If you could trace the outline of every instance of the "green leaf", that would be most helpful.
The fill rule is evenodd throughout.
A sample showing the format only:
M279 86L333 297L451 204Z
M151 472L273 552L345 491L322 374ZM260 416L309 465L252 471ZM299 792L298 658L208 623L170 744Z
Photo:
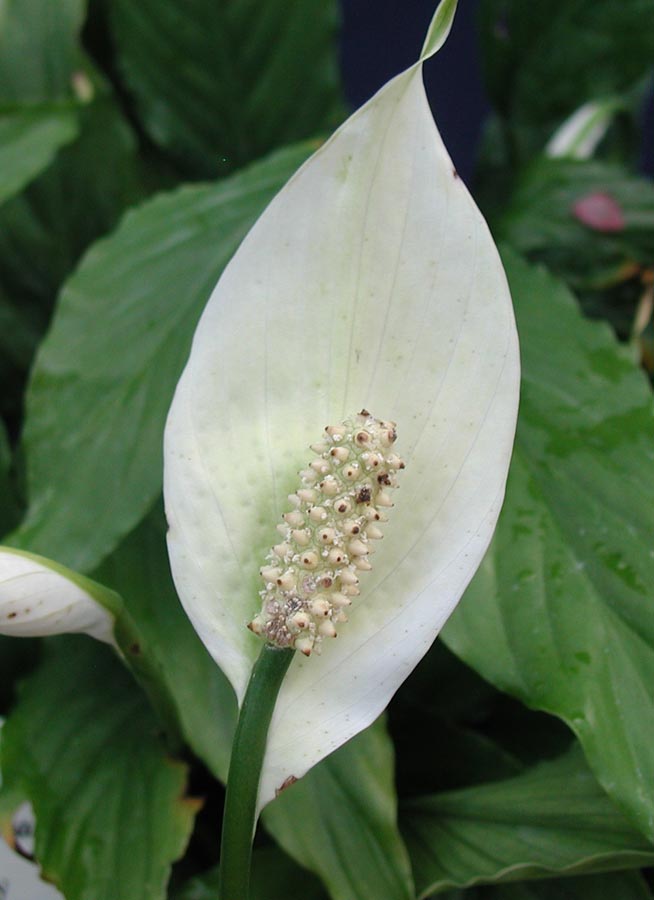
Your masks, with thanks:
M654 579L654 483L650 476L654 456L652 394L643 376L604 325L583 320L568 289L545 272L508 253L504 257L521 334L524 375L520 419L504 509L489 553L443 636L449 647L488 680L533 707L561 716L576 733L601 784L650 838L654 838L654 758L650 736L654 731L654 620L650 612Z
M190 732L192 745L202 752L221 777L227 767L235 714L234 696L227 682L194 639L193 632L181 611L170 581L165 553L164 528L144 527L111 560L117 571L116 581L130 593L131 605L136 609L138 620L126 608L122 597L112 590L50 560L14 548L0 547L0 634L16 637L36 637L66 633L86 633L118 650L149 699L171 747L180 747L180 724ZM184 669L179 681L171 659ZM106 574L112 576L112 567L108 565Z
M2 283L2 271L0 268L0 381L4 387L0 398L0 413L9 420L19 421L22 408L22 391L28 367L41 331L45 328L44 315L30 303L20 304L12 302L5 294ZM3 213L0 209L0 221ZM0 231L0 243L3 236Z
M487 83L492 100L509 123L516 151L522 155L538 150L558 123L586 101L626 91L649 72L654 51L654 21L650 0L624 0L619 5L611 0L554 0L546 4L525 3L521 0L484 0L482 7L482 30Z
M597 875L579 876L563 879L554 879L543 882L512 884L505 884L462 890L455 890L437 894L440 900L617 900L651 900L652 896L645 882L639 874L631 872Z
M76 118L72 109L45 108L45 109L26 109L0 113L0 170L2 174L0 185L0 203L2 203L34 178L50 163L58 149L76 136L77 132Z
M184 188L159 196L130 212L112 235L94 246L63 290L52 327L37 357L28 396L25 432L30 508L24 525L14 537L19 546L45 550L48 555L84 572L94 568L142 518L162 490L161 443L165 418L176 383L187 356L196 322L216 279L260 211L309 153L308 145L287 149L221 183Z
M411 872L406 851L396 826L396 800L393 782L393 750L381 718L316 766L298 782L285 790L263 812L263 823L288 854L317 874L326 885L333 900L407 900L414 897Z
M577 746L572 751L557 760L545 762L518 776L507 780L417 799L405 805L401 821L411 857L420 898L450 887L467 887L480 883L550 877L558 873L599 872L650 865L654 862L654 850L616 809L588 769Z
M0 260L2 264L0 290L17 305L25 302L41 306L51 306L61 283L71 270L88 244L113 227L125 207L141 196L138 167L135 160L136 144L133 134L111 98L100 94L94 102L80 109L80 134L76 140L61 150L51 167L20 196L7 203L0 212Z
M2 397L2 411L15 417L22 412L20 395L35 346L48 323L57 290L87 244L112 226L125 205L141 194L135 159L136 146L131 130L118 112L101 77L95 72L79 47L79 34L86 12L85 0L11 0L0 5L0 101L4 110L1 128L3 186L2 199L30 180L29 190L5 203L0 210L0 377L7 388Z
M39 659L40 647L41 642L36 639L26 639L18 640L0 635L0 715L6 714L14 700L15 683L31 670Z
M392 735L397 758L396 771L399 796L409 797L422 795L428 792L457 789L474 784L509 776L521 770L522 766L499 746L485 736L472 729L455 725L443 718L423 715L415 712L405 725L398 725L396 717L392 714L394 703L391 708ZM431 748L426 753L425 746Z
M151 137L171 154L188 173L209 177L247 162L280 145L309 137L334 125L340 117L336 39L338 12L336 0L304 0L290 5L286 0L268 0L264 8L250 0L235 0L228 4L217 4L211 0L195 0L189 5L173 0L142 0L138 5L128 0L116 0L110 6L118 63L135 98L137 111Z
M18 507L11 476L12 454L6 429L2 419L0 419L0 536L4 535L15 523L18 512Z
M38 657L39 641L26 639L20 641L0 635L0 715L5 714L13 699L14 683L17 678L25 674L34 664ZM12 456L8 438L3 421L0 418L0 535L4 535L16 523L18 515L18 506L11 477Z
M111 99L100 93L96 100L78 111L80 131L78 138L61 149L51 165L19 195L12 197L0 209L0 376L7 389L2 398L3 410L13 415L22 412L22 387L36 346L48 323L60 285L75 265L86 246L114 226L124 207L142 195L134 136Z
M397 754L396 771L401 797L449 790L513 775L545 757L556 757L569 747L571 739L570 730L560 721L547 714L528 709L520 702L497 690L448 650L438 639L394 697L389 709L391 730ZM428 754L423 750L426 742L431 748Z
M519 251L547 264L573 284L590 285L619 272L621 268L631 263L651 265L654 258L654 187L650 181L631 176L621 167L597 161L579 161L567 159L540 159L526 170L519 182L509 205L497 225L497 234ZM623 225L612 232L586 225L575 212L576 204L593 195L611 199L622 216Z
M396 782L400 796L412 796L463 787L516 774L522 767L518 760L483 733L497 706L508 699L485 681L450 652L438 639L395 695L389 708L389 727L396 754ZM549 722L554 721L548 716L543 716ZM515 702L515 707L525 708Z
M72 95L71 77L76 66L82 62L78 44L78 33L83 23L86 5L85 0L5 0L0 6L0 100L7 102L23 102L36 103L47 100L56 100Z
M219 779L226 780L237 709L232 688L195 633L179 602L170 575L165 542L165 524L162 507L158 508L135 530L103 564L94 577L116 590L123 598L125 605L152 657L163 690L172 698L181 732L190 746Z
M184 798L186 766L167 758L157 737L157 726L138 688L111 653L93 642L79 639L57 639L40 668L24 683L17 706L4 727L2 743L2 773L10 785L22 786L34 807L37 822L36 855L46 877L60 888L68 900L115 900L116 896L153 900L163 900L172 862L182 854L190 833L197 804Z
M252 868L249 900L300 900L326 900L326 896L318 880L298 866L276 847L254 848L252 859ZM217 868L190 880L179 893L175 893L170 900L216 900L219 881L219 869Z

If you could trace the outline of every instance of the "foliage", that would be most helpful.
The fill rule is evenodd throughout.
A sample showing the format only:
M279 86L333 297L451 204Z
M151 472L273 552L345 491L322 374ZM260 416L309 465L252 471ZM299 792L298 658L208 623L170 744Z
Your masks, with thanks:
M53 558L118 591L148 653L149 670L173 711L164 728L141 685L107 648L84 637L23 641L0 637L2 810L26 796L37 814L35 860L69 900L203 900L215 894L216 834L236 707L232 689L181 612L168 570L161 493L163 425L199 316L217 279L265 206L344 115L337 61L337 2L252 2L212 3L25 0L0 4L0 520L3 542ZM654 187L634 166L642 139L639 103L651 84L654 26L650 2L482 0L479 25L488 92L492 106L474 191L482 199L507 270L522 346L522 406L506 501L491 549L444 634L393 699L388 714L321 763L268 807L255 855L253 898L275 898L521 900L652 897L647 867L654 863L654 630L652 626L654 503L653 337ZM586 101L610 97L617 110L592 159L548 158L544 149L559 125ZM610 225L589 220L579 202L599 196L619 210Z

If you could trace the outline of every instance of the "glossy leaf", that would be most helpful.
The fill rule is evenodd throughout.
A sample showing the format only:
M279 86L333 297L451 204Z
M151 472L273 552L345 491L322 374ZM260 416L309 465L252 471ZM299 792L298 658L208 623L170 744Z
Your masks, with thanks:
M0 284L2 290L16 306L28 303L45 307L45 320L63 280L70 272L89 243L113 227L126 206L142 196L138 165L135 158L136 142L132 131L112 99L100 92L96 99L78 111L79 136L59 152L52 165L21 194L5 205L0 212L0 260L2 264Z
M474 884L550 877L563 873L600 872L651 865L654 860L654 849L613 805L587 767L580 749L574 749L557 760L545 762L512 779L412 800L403 811L402 826L411 855L419 896L425 897L449 887L468 887Z
M51 108L32 110L27 109L8 113L0 113L0 170L2 174L0 185L0 204L28 183L46 167L60 147L74 138L77 132L77 126L73 110Z
M495 731L491 739L486 732L490 723L501 726L500 712L508 699L455 657L438 639L395 695L388 710L390 731L396 755L396 784L399 797L410 797L467 786L507 777L520 771L522 766L509 743L508 749L499 743ZM532 720L526 728L514 709L510 721L511 733L530 734L537 730ZM570 733L564 729L568 743ZM545 743L540 733L540 744ZM542 716L552 723L551 717Z
M652 393L644 377L604 325L583 320L567 288L547 274L510 254L505 258L520 328L524 373L520 420L504 509L491 550L444 635L446 644L487 679L531 706L561 716L576 733L602 786L652 840L654 836L654 757L649 736L653 731L654 635L651 600L654 577L654 483L649 475L654 457Z
M37 639L23 639L19 641L5 636L0 636L0 710L4 716L15 700L15 688L17 683L34 668L40 657L41 641Z
M97 584L45 558L6 547L0 547L0 633L12 637L38 637L56 634L82 632L110 644L114 644L113 631L115 616L120 608L120 599Z
M86 4L83 0L6 0L0 11L0 100L6 103L37 103L48 100L59 100L70 96L73 91L72 76L81 59L78 43L78 34L84 19Z
M46 877L57 885L69 900L114 900L118 896L154 900L164 900L171 864L184 851L198 803L184 798L186 766L167 758L157 737L157 725L135 683L111 654L94 643L62 638L37 672L25 682L18 704L4 728L2 746L2 770L9 783L22 785L34 807L37 822L36 855Z
M60 151L27 192L4 205L0 211L0 325L8 319L13 339L17 332L20 338L18 353L3 331L2 356L11 356L11 366L3 358L0 371L3 383L14 382L19 393L35 344L47 325L57 290L87 244L113 225L127 202L136 200L135 143L131 131L112 101L107 84L86 58L79 43L86 12L86 0L11 0L3 3L0 13L0 102L9 117L33 123L30 130L31 145L37 144L36 123L49 115L54 120L46 130L44 121L39 127L41 146L26 146L22 166L32 165L32 175L38 174L35 164L40 154L44 164L55 155L51 134L55 117L69 119L66 140L59 139Z
M12 452L4 423L0 418L0 537L4 535L16 522L18 515L18 505L12 478Z
M297 777L374 720L432 642L484 554L500 506L513 433L518 384L517 341L505 279L490 235L443 147L425 98L420 62L389 83L327 142L282 190L251 231L217 285L196 332L191 357L180 382L168 422L165 449L169 549L178 592L197 631L241 698L260 643L244 626L258 609L259 569L276 537L275 526L288 505L286 494L298 485L297 474L327 423L335 424L363 407L398 424L398 451L407 461L397 502L371 573L343 631L321 656L294 660L284 681L271 726L260 797L263 805L290 775ZM449 28L454 5L445 4L450 18L439 24L435 47Z
M516 884L503 884L463 890L455 890L437 894L439 900L616 900L651 900L652 896L643 878L638 873L626 872L624 873L609 873L601 875L579 876L563 879L554 879L542 882L531 882Z
M319 875L327 887L332 900L407 900L414 897L412 876L407 853L396 825L397 808L393 778L393 751L383 721L379 720L318 765L296 784L286 789L263 813L264 824L283 848L301 864Z
M211 176L255 159L275 147L311 136L335 124L340 117L336 40L338 13L336 0L306 0L292 5L283 0L268 0L264 9L249 0L233 0L228 4L217 4L211 0L195 0L188 6L173 0L142 0L138 5L127 0L114 0L110 7L118 64L135 99L138 113L152 138L172 154L189 174Z
M92 103L78 110L79 136L60 149L51 165L20 194L12 197L0 209L0 377L5 388L2 398L3 410L12 416L23 415L21 395L34 352L48 325L61 283L68 275L89 243L114 226L125 206L142 195L134 135L110 98L100 94ZM46 556L59 548L42 546Z
M304 900L326 900L326 895L317 880L305 870L300 868L278 849L273 847L254 848L252 860L252 873L249 900L287 900L300 897ZM179 892L173 895L170 900L216 900L219 881L219 868L215 869L193 879Z
M222 183L181 189L161 195L129 213L111 237L96 244L64 288L49 335L39 350L28 395L25 433L30 507L25 523L14 539L21 546L41 550L74 568L87 571L96 566L143 517L161 491L161 442L165 415L197 321L208 292L242 238L263 207L307 155L306 146L285 150Z

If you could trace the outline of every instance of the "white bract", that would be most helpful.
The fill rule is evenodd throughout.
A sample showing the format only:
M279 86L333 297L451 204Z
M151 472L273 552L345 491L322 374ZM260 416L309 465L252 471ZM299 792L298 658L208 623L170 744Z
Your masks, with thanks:
M262 641L246 627L260 609L260 570L275 539L275 527L289 507L287 495L301 487L298 474L325 428L366 408L374 416L397 423L397 453L407 462L383 538L337 639L322 644L322 654L296 654L281 689L271 725L260 789L261 807L290 776L299 776L374 720L429 647L467 586L489 543L502 502L515 427L519 387L519 355L513 313L504 273L487 226L453 167L433 121L422 84L421 61L436 52L448 33L456 3L446 0L436 12L420 62L390 82L344 124L292 178L259 219L224 272L204 311L170 412L165 438L165 489L171 563L179 595L197 631L241 700Z
M97 600L99 590L107 595L104 599L105 605L111 594L83 577L47 559L8 547L0 547L0 634L17 637L38 637L63 633L85 633L101 641L114 645L113 631L114 616L108 607Z
M565 158L579 160L590 159L605 136L616 114L622 105L619 100L612 98L602 100L589 101L578 109L567 119L563 122L552 136L545 148L545 156L552 158Z

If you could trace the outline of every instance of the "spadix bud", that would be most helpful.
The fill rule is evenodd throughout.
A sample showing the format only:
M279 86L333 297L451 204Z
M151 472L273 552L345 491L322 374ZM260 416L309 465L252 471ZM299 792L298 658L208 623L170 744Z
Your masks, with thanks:
M389 508L393 505L389 491L396 487L396 472L405 466L398 455L389 451L395 440L395 423L377 420L365 410L340 424L325 428L325 438L310 447L318 456L300 474L302 485L289 498L294 508L282 516L285 524L276 526L286 540L272 548L274 557L282 557L287 567L282 576L278 568L267 566L261 569L266 588L261 592L263 608L248 627L275 646L295 648L307 656L320 649L322 639L337 636L336 625L348 621L343 609L359 594L358 573L370 570L368 538L377 539L383 534L377 524L386 519L377 510L377 506ZM322 481L316 484L316 473L332 472Z
M296 495L302 502L308 503L312 503L316 502L317 496L317 492L312 489L303 488L299 490Z
M281 575L282 571L279 567L264 566L260 571L260 575L264 582L274 582Z
M342 446L334 447L330 450L330 456L335 459L339 462L345 462L349 457L349 448Z

